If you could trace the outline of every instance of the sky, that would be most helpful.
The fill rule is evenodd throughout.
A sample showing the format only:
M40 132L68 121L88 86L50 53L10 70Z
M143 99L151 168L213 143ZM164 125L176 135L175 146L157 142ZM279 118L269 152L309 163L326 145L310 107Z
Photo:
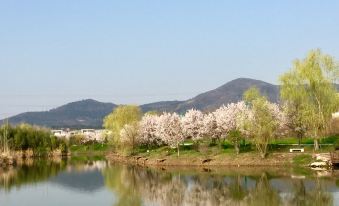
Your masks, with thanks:
M149 0L124 0L118 1L94 0L0 0L0 119L28 111L44 111L74 101L91 98L100 101L121 104L141 104L164 100L185 100L198 94L218 87L235 78L244 77L257 79L277 84L278 76L289 69L294 59L304 57L310 49L320 48L323 52L339 58L339 1L298 0L268 1L227 1L173 0L169 1Z

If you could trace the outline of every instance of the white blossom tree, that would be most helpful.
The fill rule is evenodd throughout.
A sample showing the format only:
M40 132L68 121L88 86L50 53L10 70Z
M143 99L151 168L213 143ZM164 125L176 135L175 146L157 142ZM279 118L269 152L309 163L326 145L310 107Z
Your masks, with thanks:
M161 140L157 134L157 127L159 119L159 116L150 114L145 114L142 118L139 124L139 131L138 140L141 144L145 144L149 146L152 145L159 145L163 142Z
M277 129L277 134L281 135L285 135L285 134L288 129L287 125L289 120L288 119L285 112L283 110L278 104L274 103L268 102L267 101L268 107L272 115L273 116L274 116L278 124Z
M205 114L203 119L203 123L202 132L201 130L202 135L207 137L211 138L212 142L215 142L215 140L219 139L221 135L221 131L219 129L217 125L216 116L215 118L215 113L207 113L209 114Z
M236 103L231 103L226 106L223 106L218 109L214 112L215 114L218 129L219 129L222 134L223 138L228 137L229 139L233 144L237 153L239 153L240 146L240 142L242 138L242 136L240 131L243 119L245 114L246 114L247 108L245 102L241 101Z
M198 110L193 109L189 110L188 110L182 118L182 128L185 138L192 138L193 141L197 141L202 139L204 137L203 136L204 116L202 112Z
M157 129L156 135L160 137L163 142L171 147L176 147L178 152L178 157L180 154L179 144L183 142L184 140L184 136L182 130L181 120L179 115L175 113L163 113L159 118L158 120Z

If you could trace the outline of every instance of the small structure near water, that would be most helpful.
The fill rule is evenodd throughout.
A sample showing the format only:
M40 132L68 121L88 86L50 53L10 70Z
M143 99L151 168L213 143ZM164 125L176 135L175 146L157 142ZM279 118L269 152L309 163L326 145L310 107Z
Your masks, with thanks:
M331 158L331 162L333 166L335 165L339 165L339 152L331 152L330 154Z
M315 154L314 157L317 160L309 165L311 166L309 167L316 168L333 167L339 164L339 153L337 152L330 152L332 153L327 153Z

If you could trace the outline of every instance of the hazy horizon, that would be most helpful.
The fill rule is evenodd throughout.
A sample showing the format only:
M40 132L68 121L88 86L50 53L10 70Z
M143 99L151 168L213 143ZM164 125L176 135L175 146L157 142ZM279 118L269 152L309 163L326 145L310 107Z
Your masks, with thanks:
M175 1L168 2L158 1L68 1L62 0L53 2L37 1L20 1L14 0L3 2L0 8L0 69L1 73L0 100L0 119L28 111L44 111L67 103L84 99L91 99L119 104L140 104L170 100L184 100L218 87L231 80L242 77L256 79L276 84L279 75L289 69L294 59L304 57L309 50L319 48L325 53L339 59L339 43L336 39L339 35L339 1L289 1L279 2L263 1L253 2L239 1L235 2Z

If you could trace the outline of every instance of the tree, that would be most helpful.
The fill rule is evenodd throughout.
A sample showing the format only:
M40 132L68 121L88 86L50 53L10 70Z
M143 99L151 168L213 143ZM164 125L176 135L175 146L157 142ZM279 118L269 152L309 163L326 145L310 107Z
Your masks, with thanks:
M230 140L233 144L237 153L238 154L240 150L240 142L242 138L242 136L239 131L242 119L242 117L246 111L247 109L245 103L241 101L237 103L231 103L226 106L221 107L215 111L215 115L218 129L222 133L224 137L230 137ZM231 136L229 133L232 132Z
M120 132L121 142L124 144L132 147L132 154L136 153L135 152L135 148L138 143L139 143L137 138L139 133L138 134L139 129L139 125L138 122L133 122L129 124L125 124L123 128L122 128Z
M192 140L196 142L197 141L201 140L203 136L202 133L203 124L204 116L202 112L198 110L192 109L190 110L188 110L182 118L182 124L183 134L184 134L186 138L192 138Z
M239 130L232 130L228 133L227 137L229 140L229 141L233 143L236 153L237 154L241 153L240 152L240 142L243 138L242 139L242 135Z
M2 134L0 134L1 138L0 141L1 139L0 152L2 152L4 154L8 155L9 151L10 151L8 142L9 140L9 124L7 119L4 125L3 125L1 129L2 129Z
M252 139L255 144L258 151L259 151L262 158L265 158L267 154L267 149L269 142L273 139L277 132L279 127L279 120L272 111L270 104L267 100L265 96L260 95L259 89L252 87L244 93L244 98L250 110L249 111L248 118L244 122L244 128L246 131L248 136Z
M220 130L218 128L216 118L214 113L207 113L209 114L205 114L203 120L203 127L201 128L202 130L202 135L207 137L211 138L211 139L214 144L216 140L220 138L221 134Z
M339 68L333 57L328 55L322 54L320 50L311 50L303 60L295 60L291 69L280 77L281 89L281 98L285 103L285 110L290 120L290 126L294 132L296 132L298 137L301 139L305 132L310 136L314 138L314 149L318 151L319 147L318 140L329 132L331 117L332 113L337 111L339 104L339 98L334 85L339 79Z
M157 129L158 121L159 117L157 115L153 115L146 113L142 118L139 125L139 131L138 140L141 144L145 144L148 146L155 145L159 145L162 143L160 138L157 135Z
M181 121L179 115L175 113L164 113L159 117L158 121L159 120L157 127L157 135L161 138L163 142L171 147L173 147L177 148L178 156L180 155L180 151L179 146L184 140L184 134L183 136Z
M119 106L113 110L113 112L108 115L104 118L103 123L104 128L109 130L112 131L113 135L113 141L118 142L119 142L120 138L120 132L123 127L128 124L133 124L131 123L138 122L141 118L141 111L139 107L138 106L130 105L122 105L124 106Z

